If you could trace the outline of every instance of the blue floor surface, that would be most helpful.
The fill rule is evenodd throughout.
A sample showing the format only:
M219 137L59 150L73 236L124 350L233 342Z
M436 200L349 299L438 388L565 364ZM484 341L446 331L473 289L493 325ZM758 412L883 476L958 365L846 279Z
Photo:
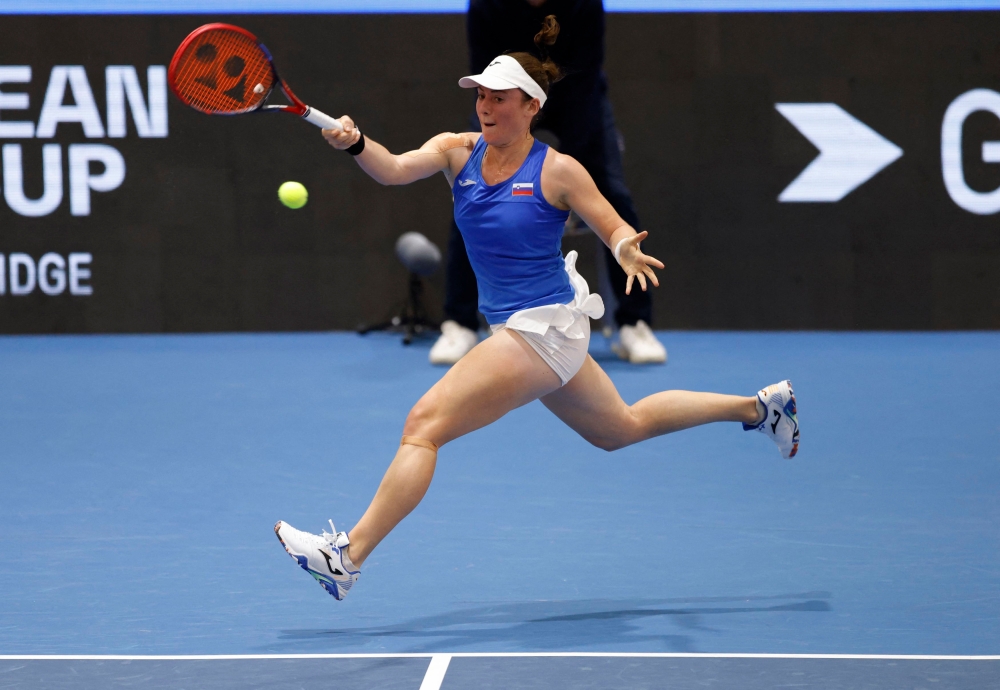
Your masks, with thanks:
M277 518L318 533L328 517L348 529L364 510L397 445L406 411L445 370L427 365L427 342L405 348L389 335L331 334L0 338L0 654L193 654L585 651L936 654L997 654L1000 641L1000 334L766 334L662 333L671 357L668 366L635 368L612 359L603 340L591 346L627 401L669 387L749 394L781 377L794 380L803 441L798 458L785 462L770 442L731 423L687 431L609 454L589 446L536 402L444 448L426 501L374 553L347 601L336 603L286 555L270 529Z

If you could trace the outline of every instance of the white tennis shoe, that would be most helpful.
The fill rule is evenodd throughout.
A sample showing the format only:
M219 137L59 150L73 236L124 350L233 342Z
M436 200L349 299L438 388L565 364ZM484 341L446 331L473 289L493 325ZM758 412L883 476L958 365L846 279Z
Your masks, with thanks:
M656 337L652 330L643 320L639 320L634 326L628 325L621 326L618 340L612 343L611 348L620 358L628 361L633 364L663 363L667 361L667 352L664 346Z
M274 528L275 533L289 555L305 570L317 580L322 587L338 601L344 598L358 578L359 572L342 549L350 544L346 531L337 533L331 519L330 524L332 533L327 533L324 529L322 536L300 531L281 521L277 522Z
M429 361L433 364L455 364L466 354L478 344L479 340L478 333L451 320L446 320L441 326L441 335L430 350Z
M756 424L743 424L744 430L758 430L768 436L775 442L784 458L788 459L794 457L798 450L800 436L795 397L791 382L787 380L767 386L756 394L765 412L764 419Z

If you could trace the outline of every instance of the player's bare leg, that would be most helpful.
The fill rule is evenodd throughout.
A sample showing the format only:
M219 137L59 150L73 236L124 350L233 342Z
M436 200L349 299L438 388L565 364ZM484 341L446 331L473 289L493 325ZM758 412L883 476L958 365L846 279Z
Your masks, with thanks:
M557 389L561 383L558 376L520 336L512 331L502 330L480 343L458 362L418 401L407 418L402 434L431 442L438 446L491 423L510 411ZM356 566L360 566L379 542L416 507L427 491L435 469L437 452L429 448L408 444L400 446L368 509L350 533L349 556Z
M633 405L625 404L608 376L589 355L582 368L566 385L540 399L552 412L589 442L605 450L615 450L657 436L709 423L726 421L752 424L758 421L759 415L755 396L748 397L677 390L663 391L642 399Z

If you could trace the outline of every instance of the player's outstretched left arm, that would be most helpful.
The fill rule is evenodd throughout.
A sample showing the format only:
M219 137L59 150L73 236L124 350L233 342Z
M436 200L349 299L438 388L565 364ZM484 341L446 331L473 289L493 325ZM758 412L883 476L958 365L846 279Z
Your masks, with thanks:
M652 267L664 269L663 263L641 251L640 244L648 235L647 231L638 232L622 219L600 192L590 175L580 163L571 157L563 154L555 154L548 169L558 203L567 207L578 214L583 221L598 234L608 247L613 250L622 268L627 274L626 294L630 294L634 280L638 279L643 292L647 289L646 278L657 288L659 284Z
M432 138L417 150L395 155L388 151L385 147L366 136L363 151L354 158L362 169L382 185L403 185L429 177L438 172L444 172L450 176L456 151L470 151L475 142L471 135L463 134L443 133ZM323 136L330 145L339 150L348 149L360 140L361 134L350 117L344 116L339 120L344 127L343 131L327 129L322 130Z

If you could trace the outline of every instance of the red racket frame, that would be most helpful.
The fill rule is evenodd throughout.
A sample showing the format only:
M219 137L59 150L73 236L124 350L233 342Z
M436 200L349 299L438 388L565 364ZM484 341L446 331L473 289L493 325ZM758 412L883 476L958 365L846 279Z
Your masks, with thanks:
M224 30L238 33L253 41L263 52L269 64L273 78L271 87L255 107L241 112L217 112L208 114L229 116L243 114L247 112L266 111L286 112L297 115L315 125L323 128L342 129L340 123L333 118L309 106L296 96L285 81L278 73L271 53L263 43L252 33L241 27L225 23L210 23L197 28L184 39L175 52L168 69L168 82L171 89L181 102L190 107L195 107L180 92L176 84L176 73L179 67L180 59L188 47L203 34L215 30ZM267 100L277 84L288 101L289 105L266 104Z

